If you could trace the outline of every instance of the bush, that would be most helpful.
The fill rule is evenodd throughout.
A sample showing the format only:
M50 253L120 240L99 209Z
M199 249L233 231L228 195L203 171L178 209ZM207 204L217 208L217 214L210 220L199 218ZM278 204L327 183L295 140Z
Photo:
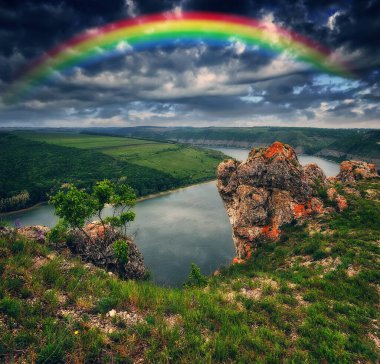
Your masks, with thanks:
M117 240L117 241L113 243L113 249L118 262L122 264L126 264L128 263L129 251L129 246L127 242L123 240Z
M206 286L208 281L207 277L202 274L199 267L194 263L191 264L191 269L188 277L184 285L186 287L202 287Z
M56 245L56 246L61 243L64 243L67 239L67 235L68 227L66 223L64 221L60 220L50 232L48 233L47 238L50 243Z

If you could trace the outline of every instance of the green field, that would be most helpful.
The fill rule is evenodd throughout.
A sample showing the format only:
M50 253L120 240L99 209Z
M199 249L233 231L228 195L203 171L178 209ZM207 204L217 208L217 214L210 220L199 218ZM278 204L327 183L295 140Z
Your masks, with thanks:
M215 172L217 165L226 157L220 152L192 147L175 143L121 137L84 135L77 132L31 132L19 131L12 133L0 133L0 212L10 211L26 207L41 201L45 201L48 195L52 193L63 183L73 183L81 187L87 188L91 186L98 180L106 178L111 179L126 178L127 182L135 189L138 196L142 196L197 183L215 178ZM29 198L24 198L20 202L20 197L29 194Z
M300 148L305 154L315 154L326 155L326 149L339 152L342 155L336 160L352 159L349 155L354 155L359 157L364 160L376 159L380 160L380 131L367 129L331 129L296 127L287 128L285 127L172 127L168 128L158 127L130 127L128 128L97 128L87 129L86 132L92 135L103 134L101 135L113 134L111 135L166 140L180 140L196 144L204 144L205 140L208 144L217 143L224 143L228 146L235 146L240 147L239 143L244 142L254 146L255 143L266 144L270 144L277 140L291 145L296 148Z
M21 137L36 141L45 142L52 144L68 147L71 147L85 149L95 149L102 150L100 149L128 146L134 146L144 144L149 144L156 143L152 141L121 137L99 136L82 135L76 132L35 132L25 132L22 131L13 133Z
M29 132L17 132L16 135L32 140L67 147L95 150L121 160L138 165L156 169L184 181L188 179L189 183L212 177L216 167L219 162L223 157L220 153L208 150L186 146L180 144L167 142L158 142L150 140L131 138L107 136L97 136L75 133L71 133L53 132L49 133Z

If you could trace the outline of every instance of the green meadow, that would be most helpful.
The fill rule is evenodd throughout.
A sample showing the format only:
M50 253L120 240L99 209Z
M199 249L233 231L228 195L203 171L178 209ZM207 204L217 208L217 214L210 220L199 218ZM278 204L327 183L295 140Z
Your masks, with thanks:
M160 142L142 139L107 136L97 136L75 133L68 133L52 132L50 133L20 132L15 133L24 138L36 141L62 146L82 149L95 150L120 160L126 161L134 164L151 168L170 174L174 177L185 181L187 179L189 183L201 181L203 179L212 177L219 161L223 159L222 154L218 152L167 142Z
M40 132L20 131L11 133L0 133L0 144L5 147L0 148L0 198L1 212L9 211L29 206L38 202L47 200L47 196L57 190L62 183L73 183L83 188L87 188L93 185L96 181L106 178L113 180L123 178L135 189L138 196L142 196L214 179L216 167L226 156L220 152L169 142L160 142L135 138L87 135L76 132ZM13 206L12 201L17 200L18 195L28 193L30 198L26 201Z

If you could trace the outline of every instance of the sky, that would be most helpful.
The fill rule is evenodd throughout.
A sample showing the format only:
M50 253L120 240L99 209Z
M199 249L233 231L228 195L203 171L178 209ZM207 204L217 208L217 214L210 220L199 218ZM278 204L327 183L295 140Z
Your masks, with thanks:
M124 127L145 125L164 126L290 126L348 128L380 128L380 0L344 0L336 1L314 0L275 1L259 0L77 0L0 0L0 127ZM159 12L179 14L188 11L208 11L246 16L283 27L315 40L330 49L333 57L340 57L352 67L357 77L348 79L318 71L308 64L297 60L288 52L274 53L264 52L259 46L249 48L237 40L218 48L202 43L185 47L156 47L147 51L134 51L88 66L75 66L70 73L60 74L56 81L44 86L43 90L36 90L15 104L6 104L3 95L23 68L53 47L78 34L118 20Z

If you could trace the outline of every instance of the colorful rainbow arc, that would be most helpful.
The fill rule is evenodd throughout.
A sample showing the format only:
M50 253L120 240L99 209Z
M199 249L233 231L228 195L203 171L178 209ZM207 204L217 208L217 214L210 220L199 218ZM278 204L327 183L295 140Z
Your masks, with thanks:
M12 84L5 98L10 102L18 101L34 88L50 80L57 71L65 71L75 66L96 61L120 53L120 48L126 48L134 50L146 49L159 45L196 43L201 41L213 45L229 44L239 41L248 46L258 46L264 49L276 52L286 51L299 60L309 63L315 68L321 71L338 75L344 77L352 77L352 73L346 64L332 59L331 52L319 44L298 34L275 25L249 18L224 14L210 13L189 12L178 15L163 13L114 22L91 31L85 32L57 46L30 64L28 68L19 79Z

